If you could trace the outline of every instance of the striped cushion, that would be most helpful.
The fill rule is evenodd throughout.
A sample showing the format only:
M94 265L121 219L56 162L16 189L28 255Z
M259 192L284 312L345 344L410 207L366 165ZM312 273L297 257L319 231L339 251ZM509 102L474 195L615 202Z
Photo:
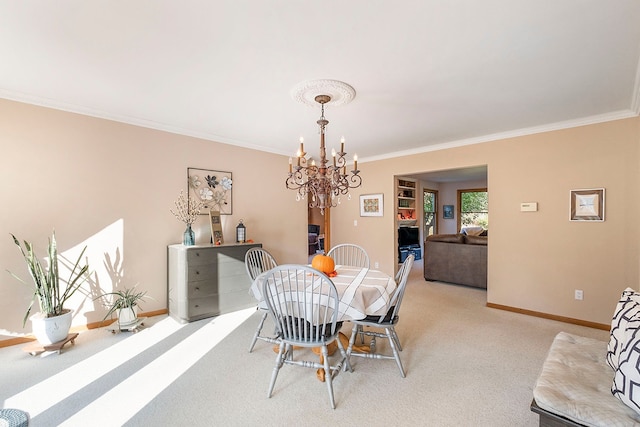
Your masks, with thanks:
M620 353L624 350L626 343L640 327L640 294L636 292L631 288L627 288L622 294L620 299L617 304L611 324L610 339L608 346L606 359L609 365L615 370L618 369Z
M640 360L640 333L637 328L619 354L619 365L615 372L613 384L611 391L619 399L633 410L640 414L640 372L639 368Z

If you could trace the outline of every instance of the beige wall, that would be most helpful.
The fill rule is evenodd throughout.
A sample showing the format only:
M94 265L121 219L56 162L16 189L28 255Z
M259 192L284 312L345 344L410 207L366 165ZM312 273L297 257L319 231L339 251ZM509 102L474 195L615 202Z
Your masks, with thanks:
M393 271L395 267L393 201L393 176L488 164L488 181L491 222L487 301L492 303L605 324L609 322L619 294L627 286L639 288L638 187L640 183L640 118L605 123L374 162L362 163L361 168L364 182L360 194L384 192L384 217L360 218L355 195L354 200L332 211L333 245L351 240L368 248L372 262L379 262L382 270ZM573 189L606 187L606 221L601 223L569 222L569 191ZM520 202L538 202L539 211L534 213L519 212ZM584 301L574 301L574 289L584 290ZM353 220L358 220L358 227L353 227Z
M27 280L29 276L9 233L33 242L39 251L44 251L51 231L55 228L60 249L64 251L87 244L90 264L93 271L88 298L76 297L73 308L77 309L74 325L101 320L104 312L91 298L101 290L110 290L114 283L132 286L136 284L154 298L143 305L145 311L166 309L166 245L181 242L184 225L169 212L181 189L186 190L187 167L232 171L233 177L233 215L222 217L226 242L233 241L239 218L244 220L249 238L262 243L282 262L306 262L306 205L295 201L293 192L282 191L287 168L287 157L280 156L114 122L18 103L0 99L0 192L2 203L0 220L0 340L30 331L30 324L22 328L22 318L31 297L31 290L6 273L7 268ZM210 234L207 216L201 216L195 225L197 243L209 243Z
M180 242L184 226L168 212L181 189L186 189L186 168L193 167L224 170L233 172L233 215L222 217L226 239L231 240L240 217L246 222L248 237L262 243L282 262L306 263L306 203L295 203L294 192L282 190L288 158L177 135L0 99L0 231L0 269L13 271L26 278L26 270L8 233L33 241L40 250L44 249L47 237L55 227L61 250L74 252L87 243L93 272L88 298L77 298L75 324L98 321L104 312L90 299L99 289L108 290L116 283L138 286L155 298L142 307L148 311L166 308L166 245ZM606 324L621 290L628 286L638 288L639 271L638 188L640 181L640 119L636 118L362 164L363 186L332 211L332 245L350 241L364 246L381 270L391 273L397 268L394 240L394 176L487 164L491 223L488 302ZM30 290L6 274L0 276L0 340L30 331L30 326L22 328L21 319L30 299ZM569 189L606 187L606 221L602 223L574 223L568 221ZM359 217L359 194L384 193L384 217ZM209 242L208 225L204 215L195 226L198 244ZM538 213L519 213L520 202L538 201ZM572 299L575 288L584 290L584 302Z

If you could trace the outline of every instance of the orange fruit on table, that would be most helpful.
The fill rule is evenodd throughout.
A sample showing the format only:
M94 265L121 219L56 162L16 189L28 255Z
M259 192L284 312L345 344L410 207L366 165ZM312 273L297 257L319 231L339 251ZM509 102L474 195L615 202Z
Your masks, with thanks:
M335 262L331 257L324 255L319 254L314 257L311 264L313 268L322 272L328 275L335 271Z

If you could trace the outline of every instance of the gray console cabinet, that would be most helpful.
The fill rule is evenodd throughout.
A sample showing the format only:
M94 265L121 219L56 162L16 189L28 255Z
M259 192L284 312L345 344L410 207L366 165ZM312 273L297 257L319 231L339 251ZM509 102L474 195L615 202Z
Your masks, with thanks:
M185 246L180 244L168 246L168 300L169 314L174 318L183 323L201 319L255 306L257 302L249 292L251 281L245 270L244 260L245 254L251 247L261 247L261 244L241 244Z

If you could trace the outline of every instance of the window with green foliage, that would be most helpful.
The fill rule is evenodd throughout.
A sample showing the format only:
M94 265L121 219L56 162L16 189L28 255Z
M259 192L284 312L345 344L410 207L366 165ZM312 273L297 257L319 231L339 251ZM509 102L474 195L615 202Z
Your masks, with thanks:
M459 210L459 228L467 226L481 226L485 229L488 229L488 218L489 214L488 207L488 193L486 188L483 189L458 190Z
M437 191L433 190L423 189L423 210L424 214L423 223L424 230L423 231L425 237L437 233Z

